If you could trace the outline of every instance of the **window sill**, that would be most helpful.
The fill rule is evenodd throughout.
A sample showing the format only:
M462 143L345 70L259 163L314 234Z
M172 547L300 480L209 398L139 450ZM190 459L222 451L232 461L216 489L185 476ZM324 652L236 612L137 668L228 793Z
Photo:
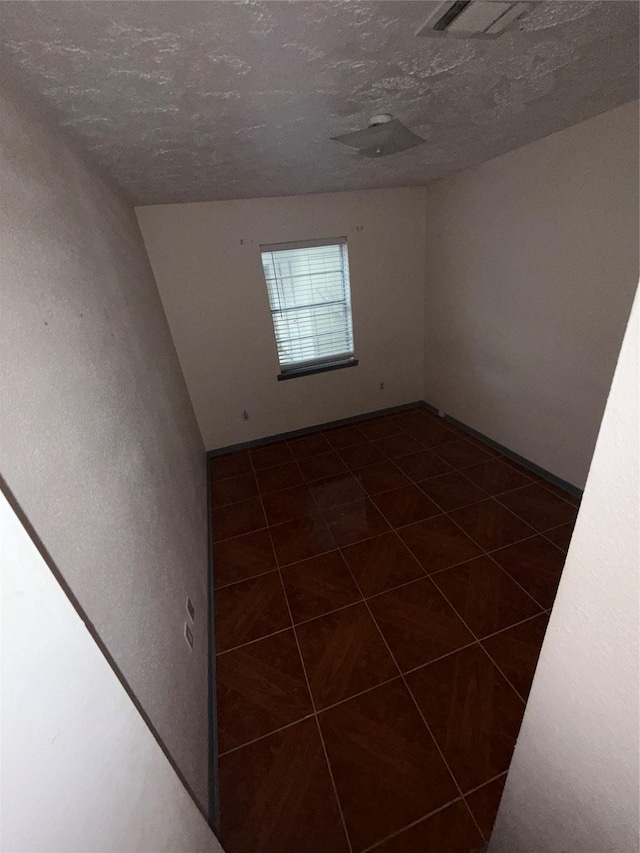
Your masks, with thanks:
M312 365L307 367L303 367L280 374L276 377L278 381L283 381L309 375L337 370L345 368L357 366L359 362L355 357L347 360L319 365Z

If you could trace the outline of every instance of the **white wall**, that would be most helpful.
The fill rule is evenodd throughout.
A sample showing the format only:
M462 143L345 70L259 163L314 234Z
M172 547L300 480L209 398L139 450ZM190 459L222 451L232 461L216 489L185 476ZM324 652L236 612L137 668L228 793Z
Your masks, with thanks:
M0 98L0 283L2 288L0 325L2 376L0 470L11 492L100 636L202 804L206 804L208 792L207 743L206 528L206 466L203 446L133 211L87 170L61 140L10 102ZM191 653L182 638L187 594L196 605L195 646Z
M639 849L639 677L640 455L638 425L640 418L640 305L636 299L608 399L578 519L541 654L490 847L490 853L636 853Z
M80 619L2 494L0 494L2 681L1 775L0 780L1 823L0 842L5 853L152 853L217 853L221 848Z
M427 401L576 486L584 484L638 276L638 104L631 103L427 187L427 225L424 395Z
M424 190L420 188L142 207L136 212L207 450L421 399L424 283ZM348 239L355 347L359 367L280 382L277 354L258 245L344 235ZM241 420L245 408L251 419Z

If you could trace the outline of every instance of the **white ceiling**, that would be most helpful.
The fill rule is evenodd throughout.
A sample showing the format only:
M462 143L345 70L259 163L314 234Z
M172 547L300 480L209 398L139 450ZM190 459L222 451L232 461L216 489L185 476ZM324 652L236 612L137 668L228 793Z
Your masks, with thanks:
M294 194L361 188L419 185L485 160L638 97L638 4L630 0L536 2L522 30L489 41L418 38L414 34L437 5L432 2L333 0L305 0L253 2L171 0L126 2L29 2L6 0L0 3L0 58L6 87L34 101L134 203L145 204ZM329 138L365 126L372 113L391 112L428 141L417 148L378 160L366 159Z

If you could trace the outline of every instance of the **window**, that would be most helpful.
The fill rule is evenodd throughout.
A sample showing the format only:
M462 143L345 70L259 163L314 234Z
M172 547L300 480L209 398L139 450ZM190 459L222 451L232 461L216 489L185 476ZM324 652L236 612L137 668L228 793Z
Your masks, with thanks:
M353 355L353 339L347 247L346 237L322 240L261 246L261 256L268 292L281 372L279 379L285 379L310 373L356 365Z

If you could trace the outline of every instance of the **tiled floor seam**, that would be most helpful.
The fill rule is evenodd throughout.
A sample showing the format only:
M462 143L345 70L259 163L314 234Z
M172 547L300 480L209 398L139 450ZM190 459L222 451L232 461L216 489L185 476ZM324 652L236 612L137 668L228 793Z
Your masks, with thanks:
M393 839L399 836L406 831L420 824L458 802L464 801L464 797L458 796L445 804L408 824L400 829L388 835L374 844L364 849L361 853L368 853L377 849L384 844Z
M291 722L270 731L248 741L233 747L223 752L219 753L219 758L229 755L263 740L273 735L284 731L292 727L305 720L311 719L315 717L315 713L312 712L301 717Z
M544 609L544 605L535 598L532 593L525 589L519 581L514 577L502 566L498 562L492 554L496 552L486 552L486 554L498 568L530 598L536 605L540 607L542 612ZM527 540L519 540L521 542ZM519 544L518 542L513 544Z
M466 791L464 797L469 796L474 793L483 788L504 777L507 775L508 771L502 771L502 772L494 776L482 783Z

